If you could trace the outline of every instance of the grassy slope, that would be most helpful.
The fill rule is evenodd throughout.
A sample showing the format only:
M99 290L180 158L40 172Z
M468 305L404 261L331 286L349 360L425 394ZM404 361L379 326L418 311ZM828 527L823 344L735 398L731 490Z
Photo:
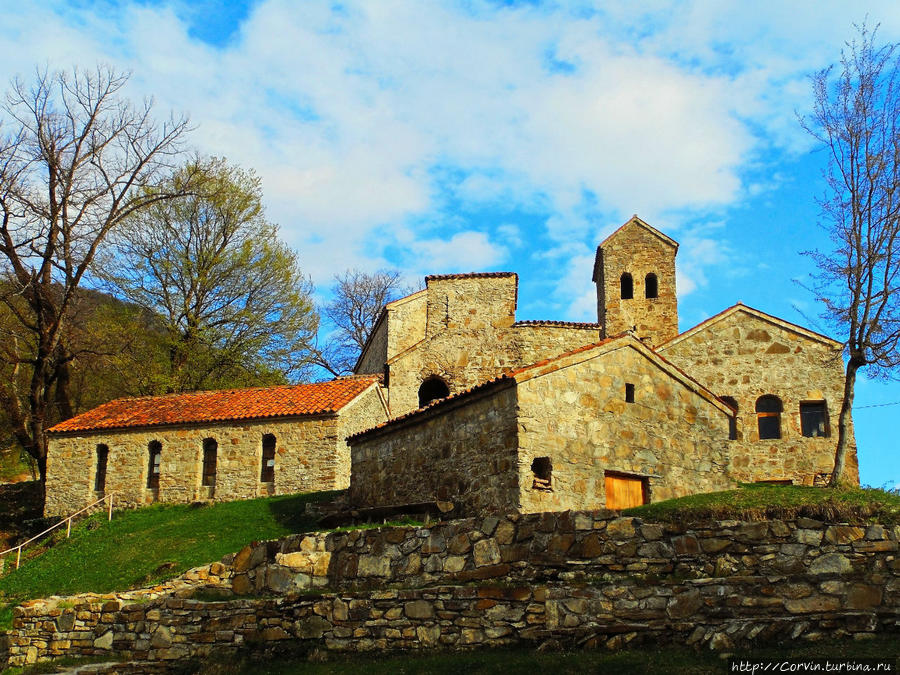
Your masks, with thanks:
M104 514L97 514L73 528L71 540L64 539L40 556L0 579L0 630L11 619L10 604L17 600L90 591L99 592L122 590L175 576L189 568L215 561L254 540L263 540L314 529L316 520L304 515L305 503L329 498L334 493L316 493L221 503L204 506L174 505L158 505L136 510L115 512L113 522L107 522Z
M831 521L861 523L873 520L887 525L900 523L900 492L871 488L833 489L793 486L771 486L753 484L727 491L694 495L655 503L626 510L624 514L637 516L649 521L682 522L709 520L741 519L754 520L803 516Z

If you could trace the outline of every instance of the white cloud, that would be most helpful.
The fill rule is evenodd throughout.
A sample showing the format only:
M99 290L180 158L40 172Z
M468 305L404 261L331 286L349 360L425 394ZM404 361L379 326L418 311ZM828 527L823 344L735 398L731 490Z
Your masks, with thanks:
M469 204L516 206L545 213L546 230L522 235L529 241L540 235L575 269L600 233L636 211L655 225L665 221L677 232L691 214L717 212L762 186L746 184L745 168L772 147L794 152L808 147L792 113L807 104L806 72L834 60L851 21L862 13L841 3L658 3L637 11L631 3L607 4L596 15L560 8L498 8L479 2L460 5L396 0L342 3L260 0L229 43L220 49L191 38L183 4L72 4L58 0L5 7L0 77L30 73L35 63L62 66L108 61L134 71L131 92L156 95L160 109L186 110L199 125L194 138L201 149L255 168L263 180L269 212L318 282L350 264L373 268L421 256L421 263L454 270L488 267L505 260L504 237L512 248L516 238L498 224L464 223L442 234L413 223L445 220L446 196L437 169L458 171L454 195ZM683 295L704 283L705 269L723 260L700 249L685 259L678 288ZM872 4L887 40L900 34L900 14L892 3ZM559 292L572 292L573 310L583 314L588 291L561 283ZM557 72L547 66L549 54L573 67Z
M507 250L502 246L491 242L487 235L481 232L468 231L455 234L447 240L439 238L415 241L411 246L416 263L422 274L443 272L462 273L490 270L507 258Z

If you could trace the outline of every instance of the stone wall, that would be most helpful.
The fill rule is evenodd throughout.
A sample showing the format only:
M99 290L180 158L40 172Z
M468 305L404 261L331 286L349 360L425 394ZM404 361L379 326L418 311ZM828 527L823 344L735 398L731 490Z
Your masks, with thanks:
M605 471L646 476L650 502L696 493L727 489L734 484L727 474L728 414L697 387L690 388L646 354L621 341L611 351L593 350L598 356L574 365L563 359L556 361L557 369L519 383L517 388L519 408L519 502L523 511L602 508L606 506ZM540 457L549 457L553 467L551 490L533 488L532 461ZM626 402L626 382L634 385L634 403Z
M598 320L603 327L605 336L612 336L635 328L636 335L652 346L658 345L678 335L678 324L675 267L676 246L653 233L640 219L633 218L598 247L594 276L597 285L598 307ZM645 280L648 273L656 274L658 282L658 298L645 298ZM633 299L622 299L620 281L623 273L629 273L633 280Z
M791 480L796 484L812 485L817 474L830 474L833 467L838 418L843 392L843 363L840 357L840 347L828 339L812 336L804 329L794 330L779 319L768 320L762 313L739 305L719 319L715 319L660 348L660 353L698 379L719 396L731 396L738 402L737 439L729 442L729 473L738 481ZM756 399L765 394L777 395L783 403L780 439L760 439L755 409ZM829 437L803 437L800 424L800 401L824 400L827 404L830 432ZM852 425L846 466L848 480L858 483L858 463Z
M465 406L449 406L443 403L439 415L429 412L404 422L401 428L392 427L390 433L375 431L364 440L351 440L352 456L350 499L352 504L370 506L392 505L454 499L463 512L478 512L509 508L517 499L515 394L511 387L494 387L478 397L467 398Z
M455 275L427 277L427 289L387 305L385 314L356 372L382 372L386 363L377 361L383 340L389 374L389 401L392 417L400 416L418 408L418 389L425 380L436 376L446 383L451 393L463 391L512 369L597 341L599 337L599 325L559 322L515 322L517 278L514 274L493 275Z
M350 498L353 504L365 507L452 499L465 515L493 509L536 511L606 507L606 472L630 474L647 484L653 502L701 491L725 490L735 483L727 474L730 409L633 338L625 336L602 344L579 349L515 373L508 378L427 409L373 432L349 439L353 457ZM547 460L553 465L550 485L537 484L533 461ZM626 385L634 386L634 402L626 402ZM513 387L502 396L494 392L500 387Z
M385 363L390 359L420 341L424 338L427 318L427 307L426 291L422 290L389 303L385 307L370 338L367 342L355 371L359 373L382 373Z
M103 443L109 449L105 492L115 492L115 504L119 507L133 507L158 501L183 503L206 499L223 500L243 499L261 496L347 488L349 481L349 450L344 440L348 433L376 424L388 418L376 386L362 394L352 406L354 419L334 415L328 416L223 422L218 424L172 426L51 435L48 456L45 516L68 515L100 497L94 491L97 466L96 446ZM276 436L275 483L261 483L262 439L266 433ZM217 441L217 473L213 489L202 485L203 442L207 437ZM162 444L159 490L148 489L149 457L148 445L153 440Z
M14 628L8 636L10 666L58 656L98 656L115 653L128 660L171 661L205 656L215 650L266 649L291 641L324 650L451 649L553 641L569 646L618 648L627 644L672 642L726 649L757 644L829 639L849 635L862 637L900 627L900 527L858 526L804 519L747 522L723 521L688 527L650 523L603 511L493 516L434 525L297 536L251 545L226 561L231 570L216 570L211 582L245 596L218 602L191 599L189 590L108 595L87 595L30 602L14 611ZM309 586L323 589L310 596Z

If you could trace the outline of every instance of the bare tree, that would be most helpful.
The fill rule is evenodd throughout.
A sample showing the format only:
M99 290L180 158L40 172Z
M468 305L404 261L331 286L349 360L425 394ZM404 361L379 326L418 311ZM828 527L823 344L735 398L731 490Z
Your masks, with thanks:
M894 377L893 368L900 363L900 182L900 53L896 44L876 45L875 32L864 25L857 27L859 37L846 44L838 68L830 67L813 75L814 111L801 121L805 129L816 138L828 154L828 164L823 173L828 188L821 201L822 213L834 247L830 252L809 252L819 268L816 291L826 309L823 316L838 327L843 336L847 361L831 486L838 486L843 480L850 417L857 373L863 366L874 377Z
M37 462L41 478L45 478L47 442L45 431L55 420L70 417L69 368L76 355L65 341L66 326L75 310L78 288L89 274L100 243L124 219L154 203L173 196L162 191L147 192L144 187L158 182L172 167L188 125L185 118L172 118L160 124L152 117L152 100L135 106L121 95L128 77L102 65L92 71L40 72L30 86L16 79L0 109L0 227L0 300L8 313L0 353L4 369L0 385L0 402L18 442Z
M332 288L333 300L324 307L324 313L336 328L327 347L318 353L317 363L335 376L351 373L385 304L416 290L404 285L400 272L393 270L381 270L374 273L367 273L357 269L350 269L334 277L335 282Z

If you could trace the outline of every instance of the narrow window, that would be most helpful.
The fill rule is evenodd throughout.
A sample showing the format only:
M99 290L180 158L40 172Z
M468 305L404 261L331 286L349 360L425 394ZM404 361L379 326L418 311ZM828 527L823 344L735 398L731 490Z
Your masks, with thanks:
M432 401L444 398L450 395L449 387L441 378L434 376L425 380L420 387L418 392L419 404L420 408L426 406Z
M276 439L274 435L270 434L265 434L262 438L262 463L260 481L264 483L274 483L275 471L275 461Z
M649 299L658 298L658 283L657 276L653 273L648 273L645 278L645 297Z
M826 437L829 435L827 421L827 407L825 401L808 401L800 403L800 409L801 429L803 437Z
M217 440L210 438L203 440L203 458L202 481L202 486L211 487L215 486L216 481L217 461Z
M635 399L635 385L632 383L626 383L625 388L625 401L628 403L634 403Z
M95 484L94 488L95 492L105 492L108 457L108 446L104 444L98 444L96 448L96 465Z
M733 414L729 418L729 440L737 440L737 426L738 404L735 398L728 396L721 396L721 400L734 410Z
M152 489L159 489L160 467L162 444L158 441L152 441L148 444L149 458L149 467L147 484L147 488Z
M536 490L547 491L552 491L551 480L552 482L552 463L549 457L538 457L533 460L531 467L533 474L533 483L532 488Z
M621 276L620 281L621 299L633 299L633 279L630 273L625 273Z
M757 415L759 436L760 440L781 438L780 425L780 415L782 411L782 403L780 399L773 395L763 395L756 401L756 411Z

